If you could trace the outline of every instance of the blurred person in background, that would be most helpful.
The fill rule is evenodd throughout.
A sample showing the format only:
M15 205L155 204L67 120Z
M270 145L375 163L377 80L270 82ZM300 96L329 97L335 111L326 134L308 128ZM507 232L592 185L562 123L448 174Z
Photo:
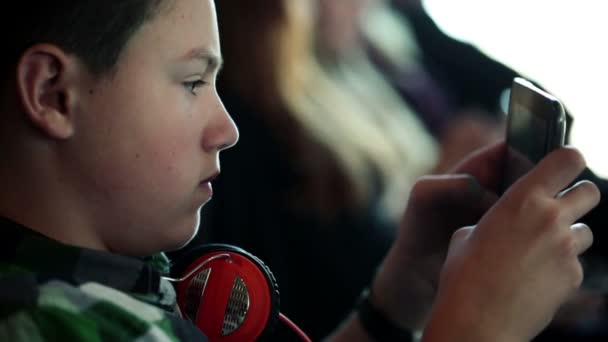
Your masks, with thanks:
M408 22L384 0L355 0L347 2L319 0L320 8L317 35L317 54L324 68L336 79L359 94L360 98L366 99L369 106L379 108L382 103L391 103L388 94L394 99L398 95L438 141L441 151L441 162L444 167L448 167L472 150L496 140L503 136L503 116L499 111L498 103L500 92L495 95L493 108L471 101L456 102L461 99L457 93L450 93L443 83L437 81L426 65L423 53ZM445 59L454 59L453 63L465 63L447 55ZM488 95L480 93L476 94L480 99ZM390 91L385 90L388 84L392 87ZM462 88L470 86L463 83Z

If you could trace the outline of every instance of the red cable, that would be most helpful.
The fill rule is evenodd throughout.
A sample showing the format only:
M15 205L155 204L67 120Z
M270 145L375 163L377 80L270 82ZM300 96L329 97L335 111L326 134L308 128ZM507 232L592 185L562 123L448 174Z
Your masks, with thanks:
M311 342L311 340L299 327L283 314L279 312L279 320L289 327L292 330L299 336L302 341L307 342Z

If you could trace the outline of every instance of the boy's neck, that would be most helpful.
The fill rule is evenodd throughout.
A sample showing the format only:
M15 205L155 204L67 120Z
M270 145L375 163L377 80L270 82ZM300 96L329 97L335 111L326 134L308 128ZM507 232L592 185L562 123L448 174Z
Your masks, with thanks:
M94 234L94 226L85 218L86 208L81 207L85 202L83 198L78 200L75 192L59 177L51 162L45 165L32 156L22 152L23 156L17 158L18 160L4 160L3 164L9 167L0 167L0 215L53 239L66 244L100 250L108 250L100 238Z

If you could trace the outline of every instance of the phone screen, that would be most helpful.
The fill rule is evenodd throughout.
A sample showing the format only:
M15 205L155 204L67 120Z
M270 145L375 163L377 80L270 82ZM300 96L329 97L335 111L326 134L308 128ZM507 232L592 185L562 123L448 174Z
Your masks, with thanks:
M508 112L506 137L508 148L506 163L504 171L502 191L504 191L519 178L529 171L549 153L556 148L563 145L565 134L565 113L562 105L555 97L536 88L528 82L522 79L515 79L511 94Z
M523 157L525 157L535 164L543 158L546 152L547 132L547 122L540 117L533 115L529 109L517 103L515 103L511 113L509 135L507 139L510 147L521 153Z
M508 148L504 179L503 191L518 179L532 169L536 163L544 157L545 153L545 144L547 135L546 126L546 122L541 118L534 115L527 107L514 103L510 109L507 136L507 142Z

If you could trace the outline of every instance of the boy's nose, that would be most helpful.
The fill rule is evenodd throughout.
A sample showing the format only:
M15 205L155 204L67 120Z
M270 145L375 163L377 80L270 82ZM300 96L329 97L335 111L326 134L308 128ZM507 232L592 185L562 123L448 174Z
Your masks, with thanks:
M227 111L220 98L216 94L217 102L217 109L213 114L213 118L210 125L206 130L206 134L204 136L203 146L205 150L209 152L218 151L218 152L231 147L235 145L239 138L239 130Z

